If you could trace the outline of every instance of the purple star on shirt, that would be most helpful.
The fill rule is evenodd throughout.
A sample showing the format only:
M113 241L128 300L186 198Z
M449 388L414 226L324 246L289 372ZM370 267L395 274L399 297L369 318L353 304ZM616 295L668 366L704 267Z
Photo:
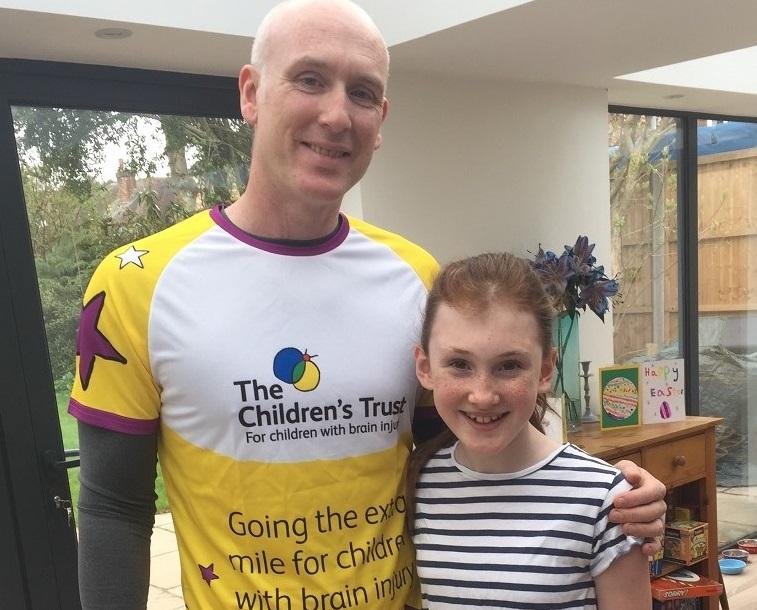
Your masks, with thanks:
M200 564L198 564L201 574L202 580L203 578L210 587L212 579L213 580L221 578L214 573L214 564L212 563L207 566L203 566Z
M93 371L96 357L127 364L126 358L119 353L104 334L98 328L98 323L105 301L106 293L102 291L94 296L82 309L77 339L77 353L80 357L79 366L79 374L83 390L87 390Z

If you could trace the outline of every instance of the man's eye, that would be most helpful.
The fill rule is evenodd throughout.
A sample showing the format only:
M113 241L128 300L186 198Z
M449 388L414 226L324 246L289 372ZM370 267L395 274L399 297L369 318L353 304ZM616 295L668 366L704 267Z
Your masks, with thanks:
M321 80L317 76L311 75L303 75L298 78L296 82L304 88L306 89L313 90L319 89L322 85Z
M368 106L372 106L378 104L378 97L371 90L364 88L357 88L350 91L350 96L359 104Z

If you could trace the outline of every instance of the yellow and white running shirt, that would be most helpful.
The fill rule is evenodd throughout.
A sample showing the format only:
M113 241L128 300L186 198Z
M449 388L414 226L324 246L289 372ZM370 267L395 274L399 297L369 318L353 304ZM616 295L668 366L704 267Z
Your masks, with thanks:
M314 246L289 246L260 241L234 227L217 207L111 253L99 266L86 292L77 343L77 371L69 411L86 424L139 435L159 431L159 454L180 550L183 592L188 609L239 609L329 610L339 608L403 608L406 599L417 596L412 544L404 530L404 475L411 444L411 423L417 395L413 356L427 291L438 265L426 252L402 238L352 218L342 217L339 230L327 241Z

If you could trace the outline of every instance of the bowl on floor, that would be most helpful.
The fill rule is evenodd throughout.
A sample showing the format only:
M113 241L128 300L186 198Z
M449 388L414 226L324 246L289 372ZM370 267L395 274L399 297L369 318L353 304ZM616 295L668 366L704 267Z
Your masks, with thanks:
M721 552L721 558L734 559L744 561L745 563L749 563L749 552L743 549L737 548L733 549L727 549Z
M738 540L738 545L741 549L745 550L751 554L757 553L757 539L753 538L749 538L745 539Z
M724 558L719 560L720 569L723 574L730 575L740 574L746 566L745 562L740 560L734 559Z

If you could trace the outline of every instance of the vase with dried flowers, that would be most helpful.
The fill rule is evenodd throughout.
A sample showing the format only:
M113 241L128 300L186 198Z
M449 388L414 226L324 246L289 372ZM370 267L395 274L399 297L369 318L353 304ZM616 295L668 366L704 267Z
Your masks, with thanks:
M568 429L574 431L580 428L581 415L578 334L578 318L580 311L585 311L587 307L603 321L611 300L617 297L619 288L618 280L607 276L602 265L598 265L592 253L596 244L589 244L588 237L579 235L573 246L564 245L564 251L559 256L551 251L544 251L540 243L538 251L531 264L544 285L556 311L556 318L553 337L557 351L557 357L552 390L565 401Z

